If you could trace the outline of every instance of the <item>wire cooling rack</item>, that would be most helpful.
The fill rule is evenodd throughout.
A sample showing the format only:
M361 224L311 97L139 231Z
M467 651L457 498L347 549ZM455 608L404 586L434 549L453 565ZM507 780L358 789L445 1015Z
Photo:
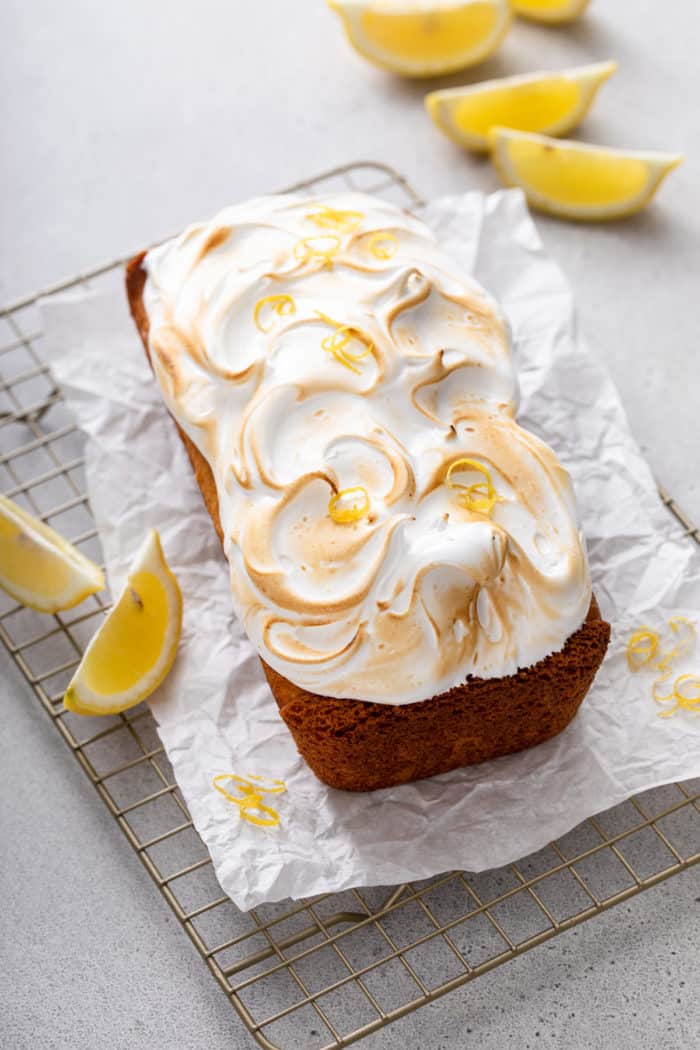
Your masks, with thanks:
M0 592L0 637L250 1033L263 1048L332 1049L345 1046L564 931L700 861L700 780L656 788L591 819L539 852L507 867L476 875L461 871L395 887L367 888L262 906L243 914L220 891L209 856L194 827L145 704L119 716L85 720L63 709L63 690L108 605L99 594L87 599L78 609L47 617L18 606ZM0 490L40 516L93 558L102 559L85 491L82 438L53 383L43 353L36 301L43 295L87 284L95 288L122 281L124 259L116 261L0 310ZM418 210L423 202L403 177L384 164L358 163L330 171L292 187L312 191L365 190ZM689 542L700 542L699 533L664 492L660 496Z

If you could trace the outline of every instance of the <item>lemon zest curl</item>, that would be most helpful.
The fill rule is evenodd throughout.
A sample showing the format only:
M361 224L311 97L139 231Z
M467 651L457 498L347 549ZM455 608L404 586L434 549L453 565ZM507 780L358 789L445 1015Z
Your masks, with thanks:
M368 336L352 325L347 325L337 321L320 311L316 310L317 316L327 324L334 328L333 332L322 339L321 345L324 350L329 353L341 364L356 374L361 374L360 368L355 367L355 363L360 361L373 353L374 345ZM348 348L354 340L364 345L364 349L360 351L354 351Z
M286 784L281 780L252 776L245 778L233 773L216 775L212 781L213 787L229 801L237 806L241 818L254 825L264 827L277 827L281 821L277 811L263 803L263 794L279 794L287 792ZM232 781L236 788L242 793L238 796L233 795L221 785L226 781Z
M677 707L681 707L687 709L700 711L700 676L693 674L683 674L678 677L674 684L674 697L677 702ZM686 686L694 691L694 695L688 697L682 690Z
M352 233L357 229L365 216L362 212L347 210L339 210L323 204L318 211L306 214L305 218L323 229L334 229L344 233Z
M490 516L496 503L504 501L497 493L489 469L483 464L478 461L467 458L460 458L451 464L445 476L445 483L456 492L459 503L469 511ZM485 480L467 485L452 480L453 473L464 470L472 470L482 474Z
M674 677L673 661L691 651L696 643L696 632L694 624L687 617L678 616L670 619L668 625L676 642L667 652L659 652L660 634L649 627L643 626L634 631L627 641L626 654L629 671L636 672L646 668L659 673L652 684L652 697L657 704L674 704L669 708L658 713L659 717L668 718L680 709L700 712L700 676L693 674L684 674Z
M646 626L642 626L633 632L627 643L626 654L629 670L634 672L651 663L658 650L659 636L657 632Z
M328 506L328 514L336 523L346 524L358 521L366 515L370 506L369 496L366 489L360 485L340 490L331 497ZM350 498L355 494L360 494L359 502ZM342 502L351 499L350 505L342 506Z
M295 245L293 251L294 257L302 264L321 261L324 267L332 268L333 260L341 248L341 238L334 234L321 234L300 239Z
M383 261L391 259L398 249L399 243L397 237L392 233L388 231L378 231L371 236L368 243L368 251L376 258Z
M265 326L260 319L260 314L263 309L269 305L274 313L280 317L293 315L296 311L296 304L291 296L284 294L267 296L262 298L255 304L253 316L257 328L264 333L269 333L272 329L271 325Z

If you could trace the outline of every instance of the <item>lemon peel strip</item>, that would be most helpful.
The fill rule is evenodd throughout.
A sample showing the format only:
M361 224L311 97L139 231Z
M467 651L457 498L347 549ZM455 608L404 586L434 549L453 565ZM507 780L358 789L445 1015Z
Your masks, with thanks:
M679 705L687 709L700 710L700 676L693 674L685 674L678 677L674 684L674 693ZM694 696L688 696L682 692L683 685L689 685L694 691Z
M490 471L483 463L467 458L460 458L451 464L445 477L445 482L447 486L456 491L457 499L465 509L490 516L496 503L503 502L503 498L498 495L494 486ZM484 475L485 481L465 485L452 480L453 472L462 470L474 470Z
M671 717L677 710L682 709L700 713L700 677L694 674L684 674L677 677L674 683L672 692L667 699L676 701L673 708L659 713L659 717ZM686 695L682 689L687 686L695 691L693 696Z
M694 648L696 636L695 628L692 622L684 617L675 617L668 620L668 625L674 635L680 635L685 627L685 637L681 636L678 642L667 652L661 655L659 662L655 665L655 669L665 672L671 670L672 661L678 657L686 654Z
M668 709L657 713L659 717L668 718L680 709L700 712L700 676L693 674L682 674L673 679L673 660L692 651L696 642L696 629L694 623L684 616L676 616L668 620L668 627L678 640L669 650L659 655L659 633L646 625L636 629L627 640L626 653L628 667L633 673L646 668L660 673L652 684L652 699L659 704L674 704ZM670 691L661 692L661 688L671 682ZM693 690L692 695L688 695L688 690Z
M635 672L650 664L654 658L658 650L659 636L657 632L647 626L643 626L633 632L627 643L626 652L628 666L630 671Z
M673 692L673 686L670 692L664 695L659 692L659 687L670 681L672 677L672 670L666 670L652 683L652 696L655 702L661 704L669 702L674 699Z
M336 523L346 524L358 521L366 515L370 506L369 496L366 489L360 485L340 490L331 497L328 506L328 514ZM360 502L353 502L348 506L344 507L339 505L342 501L347 500L356 493L361 494Z
M679 616L672 618L667 622L674 635L682 635L684 629L685 637L681 637L675 646L665 659L675 658L677 656L684 655L689 652L694 648L696 640L696 631L694 623L685 617Z
M322 348L333 356L337 361L356 374L361 374L360 369L356 368L354 362L358 362L371 354L374 349L374 344L366 335L352 325L347 325L337 321L320 311L314 311L320 319L335 329L335 331L322 339L321 344ZM364 351L352 351L347 348L354 339L365 345Z
M335 229L344 233L351 233L355 231L365 217L363 212L347 210L340 210L324 205L318 211L306 214L305 218L323 229Z
M340 251L342 243L340 237L333 234L322 234L301 239L295 245L293 251L294 257L302 264L314 261L322 261L324 266L331 268L333 259Z
M368 251L376 258L383 261L391 259L398 249L399 245L398 239L393 233L380 231L372 235L368 242Z
M260 319L260 313L265 307L269 305L277 316L281 317L294 315L296 312L296 304L291 296L284 294L272 295L264 297L257 301L254 308L253 317L257 328L264 333L269 333L272 329L271 325L265 326Z
M265 778L254 776L245 778L235 774L219 774L213 778L212 785L222 796L238 807L241 818L256 826L267 827L277 827L280 822L280 817L278 812L263 803L263 794L278 794L285 793L287 789L285 783L280 780L272 780L267 783L274 786L265 786L261 783L253 783L253 781L262 782ZM226 781L232 781L242 794L238 796L233 795L221 785ZM252 810L267 815L267 819L250 812Z

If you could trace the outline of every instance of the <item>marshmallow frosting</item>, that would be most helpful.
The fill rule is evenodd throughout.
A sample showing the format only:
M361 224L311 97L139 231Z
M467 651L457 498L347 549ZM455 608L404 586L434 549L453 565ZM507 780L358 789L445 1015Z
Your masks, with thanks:
M151 361L170 412L212 467L235 608L264 661L305 690L328 696L403 705L435 696L473 676L491 678L509 675L560 649L585 619L592 593L570 480L552 450L516 422L517 388L507 325L496 303L443 252L425 224L388 203L357 193L330 197L270 196L229 208L147 253L144 303L149 319ZM328 510L330 502L348 489L363 489L366 509L358 520L337 521ZM465 491L486 492L486 476L496 495L495 501L464 498Z

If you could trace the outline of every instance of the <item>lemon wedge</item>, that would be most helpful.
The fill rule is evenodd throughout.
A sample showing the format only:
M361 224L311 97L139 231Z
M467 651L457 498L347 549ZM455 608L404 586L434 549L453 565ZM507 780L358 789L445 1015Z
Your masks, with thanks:
M591 0L511 0L512 9L518 16L535 21L553 24L561 24L573 21L581 15L587 7Z
M512 14L508 0L327 0L329 6L340 15L351 44L365 58L392 72L415 77L439 75L465 68L487 58L500 44L512 20Z
M0 587L19 603L41 612L51 613L73 607L89 595L104 588L105 584L103 573L97 566L51 528L5 497L0 495Z
M484 152L489 150L488 133L494 125L552 135L564 135L578 125L588 111L600 86L617 70L616 62L606 62L557 72L541 72L492 80L465 87L458 87L435 91L426 96L425 102L428 112L437 126L456 143L476 151Z
M65 707L78 714L93 715L115 714L135 705L152 693L168 673L174 661L181 633L182 599L178 582L166 563L157 531L152 530L135 556L124 589L88 646L64 696Z
M619 150L495 127L489 134L493 162L506 185L522 187L530 205L555 216L584 221L597 221L622 218L638 212L651 200L665 176L682 162L682 156L672 154Z

